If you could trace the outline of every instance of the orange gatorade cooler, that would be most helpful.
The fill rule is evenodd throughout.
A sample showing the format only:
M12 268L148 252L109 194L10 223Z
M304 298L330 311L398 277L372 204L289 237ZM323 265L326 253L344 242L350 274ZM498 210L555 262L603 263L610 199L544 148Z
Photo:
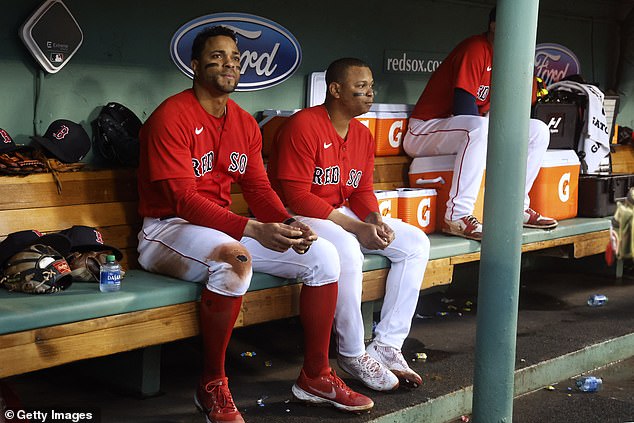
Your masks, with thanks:
M402 140L406 130L409 115L405 113L399 113L377 112L375 131L375 141L376 145L375 156L388 156L403 154L402 144Z
M380 212L383 217L399 218L398 209L398 192L395 190L375 190L375 195L377 198L378 203Z
M376 116L375 112L370 111L364 114L360 115L354 118L366 126L370 131L373 137L375 137Z
M281 110L267 109L263 111L263 119L258 123L262 133L262 153L264 157L268 157L272 144L278 130L288 117L301 109L289 110Z
M375 156L390 156L403 154L402 141L406 130L409 117L414 106L408 104L390 103L374 103L369 111L375 113L376 119L374 135L376 145Z
M399 213L398 217L405 222L418 227L428 234L433 233L436 229L436 201L437 193L435 189L403 188L398 188L398 209Z
M529 193L530 207L541 214L559 220L576 217L577 213L580 164L577 154L572 150L553 150L546 151L540 170Z
M449 198L449 193L451 186L456 155L441 155L437 156L421 157L414 159L410 165L409 174L409 181L410 187L425 188L431 188L437 191L436 209L435 213L436 219L436 230L440 233L444 219L446 210L446 204ZM484 176L483 177L479 193L474 206L474 214L482 223L483 219Z

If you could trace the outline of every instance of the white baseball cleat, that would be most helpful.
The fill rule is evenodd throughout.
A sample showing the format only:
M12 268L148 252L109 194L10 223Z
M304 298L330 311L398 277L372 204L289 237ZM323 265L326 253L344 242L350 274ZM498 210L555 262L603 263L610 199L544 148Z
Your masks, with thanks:
M357 357L347 357L340 355L338 357L338 363L341 368L353 377L372 389L378 391L392 391L398 388L399 381L395 374L382 364L366 352Z
M368 345L367 350L368 354L381 363L397 376L400 382L411 388L416 388L422 384L422 378L410 368L401 351L396 348L377 344L376 342L373 342Z

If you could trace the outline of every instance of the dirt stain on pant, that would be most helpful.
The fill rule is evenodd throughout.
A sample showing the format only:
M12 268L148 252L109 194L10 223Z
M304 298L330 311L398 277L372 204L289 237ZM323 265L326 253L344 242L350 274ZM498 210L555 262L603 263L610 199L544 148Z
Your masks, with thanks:
M214 249L208 258L210 261L226 263L230 265L232 269L224 273L220 288L229 292L242 292L246 290L250 281L252 261L250 254L246 248L241 243L230 243L221 245Z

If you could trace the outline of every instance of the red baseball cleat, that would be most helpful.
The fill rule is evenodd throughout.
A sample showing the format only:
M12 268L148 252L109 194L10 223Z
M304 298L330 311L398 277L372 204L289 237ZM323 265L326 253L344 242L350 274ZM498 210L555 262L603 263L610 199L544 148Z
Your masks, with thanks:
M312 379L307 377L302 369L298 378L292 389L292 393L298 400L313 403L323 403L330 404L339 409L352 412L360 412L370 410L374 405L373 401L369 398L352 390L336 375L335 371L331 369L330 373L326 376L322 376Z
M442 228L442 232L463 237L469 239L480 241L482 240L482 225L475 216L469 215L462 218L452 221L445 219L444 224Z
M228 378L223 378L211 381L203 385L199 385L194 397L194 401L197 408L206 415L206 419L207 423L245 423L234 402L228 387Z
M524 212L523 225L524 227L542 229L550 229L555 228L558 224L557 220L547 217L543 216L539 213L528 207Z

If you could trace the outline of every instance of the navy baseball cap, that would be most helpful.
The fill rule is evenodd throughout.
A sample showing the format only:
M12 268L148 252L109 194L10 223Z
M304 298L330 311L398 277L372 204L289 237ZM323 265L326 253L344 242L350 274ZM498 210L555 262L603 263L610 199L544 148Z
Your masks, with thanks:
M96 228L82 225L76 225L58 232L65 236L69 239L71 244L70 248L70 252L102 251L111 250L115 256L117 260L121 260L123 256L122 252L118 249L110 245L104 244L103 236Z
M19 252L32 245L39 244L47 245L51 247L64 257L69 253L71 245L70 239L62 234L53 233L44 235L36 230L24 230L9 234L0 244L0 267L3 267L7 260Z
M79 161L85 157L91 147L90 138L82 126L69 120L64 119L60 119L51 123L43 136L33 136L31 138L42 146L46 150L62 162L67 163L74 163Z
M26 150L30 148L24 145L16 144L12 138L6 130L0 128L0 154L7 153L20 150Z

